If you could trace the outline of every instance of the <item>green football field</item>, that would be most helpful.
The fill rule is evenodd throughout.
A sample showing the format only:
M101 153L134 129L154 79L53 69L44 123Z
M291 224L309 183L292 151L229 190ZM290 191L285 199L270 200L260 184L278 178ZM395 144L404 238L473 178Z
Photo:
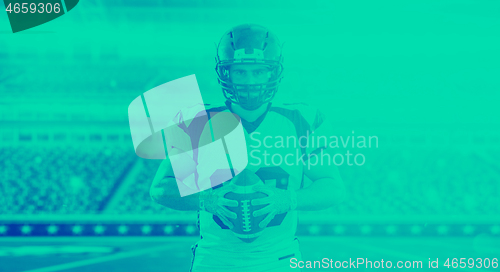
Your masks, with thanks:
M2 266L2 271L91 271L95 272L108 271L170 271L174 272L188 271L192 258L190 246L198 240L194 238L173 237L163 238L135 238L1 238L0 243L0 262ZM365 263L349 268L362 270L375 268L367 266L366 261L372 261L375 267L377 261L386 265L388 261L392 262L393 269L429 269L446 271L456 269L460 271L469 270L480 270L478 257L485 261L488 257L491 261L500 256L500 239L486 236L472 237L413 238L409 237L354 237L310 236L299 238L304 261L320 261L324 258L342 262L351 260L363 259ZM460 258L474 259L474 268L460 268ZM452 268L453 258L457 258L458 268ZM435 268L429 268L429 260L439 262L433 264ZM402 266L406 264L406 268L396 268L400 260ZM327 268L305 269L306 270L321 271ZM496 270L491 264L490 271ZM445 265L449 259L449 268Z

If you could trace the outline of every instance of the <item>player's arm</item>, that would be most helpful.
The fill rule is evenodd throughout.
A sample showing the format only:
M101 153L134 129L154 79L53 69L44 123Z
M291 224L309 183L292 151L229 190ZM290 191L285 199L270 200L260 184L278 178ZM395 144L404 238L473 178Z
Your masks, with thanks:
M163 160L158 169L151 186L150 193L151 198L157 203L172 209L186 211L193 211L199 209L199 193L181 197L177 183L170 160L168 159Z
M186 186L181 182L177 182L170 160L166 159L161 164L156 174L150 189L150 197L157 203L172 209L184 211L194 211L200 209L200 200L204 203L202 209L205 211L218 216L223 221L225 225L232 229L234 225L227 219L230 218L236 219L237 215L233 212L229 211L228 207L238 207L238 202L237 201L224 198L225 194L235 189L234 186L223 186L222 188L214 190L210 189L197 193L182 197L181 198L178 186Z
M323 155L331 158L335 156L334 149L328 147L326 143L323 147L318 147L314 150L309 150L309 146L313 147L314 137L310 137L307 148L308 158L303 168L304 173L312 182L312 184L297 191L297 210L320 210L332 207L344 201L346 197L346 190L336 165L329 162L322 162ZM317 110L315 116L315 120L311 122L313 134L312 135L329 137L334 134L333 126L327 121L324 114Z
M264 220L260 223L260 227L265 227L272 219L275 215L294 210L314 211L326 209L336 205L345 200L346 196L346 190L337 168L336 165L328 163L323 165L319 163L314 163L305 162L304 173L313 183L309 186L296 191L290 190L283 190L262 186L254 190L268 194L268 197L252 200L252 205L258 205L269 204L263 208L253 212L253 216L258 216L268 214ZM333 135L332 128L327 122L324 122L324 116L317 111L312 132L317 136L322 135L328 136ZM332 151L326 146L308 153L309 155L319 153L315 156L320 156L326 152L333 156ZM313 155L308 159L319 159Z
M297 210L322 210L337 205L346 199L346 190L343 182L340 176L337 166L333 164L326 164L322 165L318 164L304 167L304 174L312 181L311 185L296 191L297 199ZM330 152L328 148L321 152ZM315 159L314 156L309 159Z

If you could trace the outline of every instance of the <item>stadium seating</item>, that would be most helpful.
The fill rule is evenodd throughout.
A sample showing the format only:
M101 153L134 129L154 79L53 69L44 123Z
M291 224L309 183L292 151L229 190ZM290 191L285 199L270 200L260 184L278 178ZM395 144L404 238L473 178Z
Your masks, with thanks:
M2 195L0 199L0 214L65 214L94 213L98 212L115 184L120 181L121 176L136 158L134 154L118 148L114 149L87 150L76 147L56 147L52 148L30 147L6 147L0 149L0 191Z
M347 201L329 211L334 214L387 215L492 215L500 213L500 185L498 181L500 177L500 172L485 161L475 152L447 149L412 149L406 148L402 150L393 149L370 151L367 155L367 162L363 167L341 165L340 171L349 192L349 197Z
M135 178L134 182L127 188L127 192L116 207L111 211L106 211L111 213L128 214L177 214L190 213L170 209L156 203L151 199L149 191L152 181L161 162L160 160L147 160L141 159L142 167L140 171Z
M348 198L344 203L320 213L327 215L492 215L500 213L500 172L493 160L498 160L498 152L490 151L483 155L477 152L447 149L371 149L365 152L366 162L364 166L353 166L341 165L339 169L348 191ZM136 156L125 149L81 150L77 148L49 148L8 147L0 149L0 214L65 214L100 213L108 200L113 196L113 186L119 186L132 162L137 160ZM105 213L118 214L182 214L187 213L166 208L153 202L149 195L150 185L161 161L139 159L140 169L135 175L116 205Z

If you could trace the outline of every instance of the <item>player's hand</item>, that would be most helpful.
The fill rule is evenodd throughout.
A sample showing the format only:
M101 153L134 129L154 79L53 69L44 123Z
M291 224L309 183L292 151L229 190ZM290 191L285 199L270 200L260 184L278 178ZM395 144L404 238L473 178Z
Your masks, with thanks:
M236 219L237 217L236 213L230 211L227 207L238 207L238 201L225 198L224 195L235 190L236 188L233 184L228 184L216 189L212 188L201 192L200 196L200 200L203 200L205 204L205 210L210 213L218 216L225 225L231 229L235 226L227 219L229 218Z
M285 213L292 210L293 196L290 190L279 189L274 187L270 187L265 185L254 186L253 189L256 192L261 192L269 196L263 198L253 199L251 202L252 205L263 205L268 204L268 205L258 210L254 211L252 215L255 217L267 214L267 215L259 224L259 228L265 228L276 215L279 214Z

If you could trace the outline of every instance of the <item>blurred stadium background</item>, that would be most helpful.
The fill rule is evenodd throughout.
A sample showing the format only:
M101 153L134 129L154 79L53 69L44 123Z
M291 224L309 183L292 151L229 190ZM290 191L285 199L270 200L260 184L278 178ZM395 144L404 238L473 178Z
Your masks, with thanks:
M340 135L378 136L379 148L349 150L367 156L364 166L339 166L349 193L346 203L324 211L300 213L298 235L302 242L304 259L364 257L411 260L416 259L500 256L500 115L497 107L500 97L498 37L500 3L493 1L356 1L347 3L328 1L266 1L142 0L87 0L63 17L33 29L12 35L6 14L0 14L0 271L105 271L188 271L191 258L190 246L197 240L196 213L172 210L153 203L149 196L149 187L160 161L140 159L135 155L128 126L127 107L134 98L157 85L191 74L196 74L204 101L212 104L223 100L214 69L215 44L228 28L241 23L252 22L268 26L284 41L286 76L275 102L306 102L323 110Z

